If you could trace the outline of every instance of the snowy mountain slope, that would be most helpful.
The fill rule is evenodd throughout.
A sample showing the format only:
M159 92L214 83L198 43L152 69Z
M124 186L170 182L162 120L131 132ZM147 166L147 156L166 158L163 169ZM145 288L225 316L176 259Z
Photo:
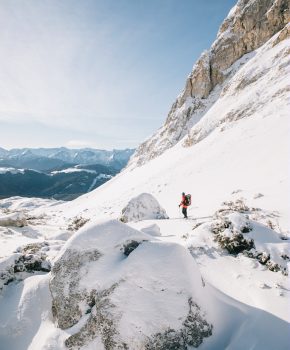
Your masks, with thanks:
M279 116L286 118L289 111L289 89L287 81L289 74L290 53L289 46L289 40L285 40L277 43L276 40L279 36L279 33L273 39L258 50L249 54L251 57L228 82L224 87L218 100L200 122L195 125L190 131L188 137L185 141L185 145L191 145L198 142L209 134L215 128L219 128L222 132L225 128L234 127L233 123L240 119L247 118L255 118L257 114L261 118L270 117L277 112L279 106ZM290 30L289 24L285 29ZM238 60L235 65L240 63Z
M157 158L139 168L128 168L97 191L81 197L75 201L64 206L63 210L70 216L87 210L97 215L111 214L116 216L132 197L144 192L148 192L156 196L169 215L176 216L176 201L183 189L192 193L196 216L209 214L219 206L221 202L230 198L233 191L241 190L237 195L247 197L251 205L257 203L266 209L280 211L282 224L289 225L289 203L288 199L289 181L289 124L287 116L289 111L289 57L288 53L290 40L287 38L275 45L278 34L250 56L246 64L228 82L222 96L192 130L190 135L175 146ZM237 88L245 81L252 81L245 89ZM254 195L260 192L265 196L254 200ZM245 111L245 103L249 111L239 116L238 111ZM192 146L184 148L182 144L191 142Z
M159 155L180 141L198 121L202 118L217 99L231 73L236 62L245 55L257 49L275 34L286 26L290 19L289 0L239 0L237 4L230 12L228 16L222 24L218 33L217 38L211 47L208 52L203 53L200 58L194 66L186 82L184 89L173 104L164 125L151 137L141 144L130 161L131 166L138 166Z

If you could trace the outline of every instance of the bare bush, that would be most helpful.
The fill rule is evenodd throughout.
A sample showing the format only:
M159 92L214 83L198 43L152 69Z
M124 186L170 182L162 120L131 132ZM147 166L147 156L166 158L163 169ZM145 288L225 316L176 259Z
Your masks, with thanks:
M70 224L69 224L67 229L74 232L78 230L87 223L91 219L80 217L82 216L76 216L76 218L75 216Z

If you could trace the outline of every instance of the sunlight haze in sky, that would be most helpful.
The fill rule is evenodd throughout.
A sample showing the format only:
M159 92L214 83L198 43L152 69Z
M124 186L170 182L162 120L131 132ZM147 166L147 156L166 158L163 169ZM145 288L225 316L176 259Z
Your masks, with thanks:
M6 148L39 147L54 147L65 146L73 148L92 147L105 149L135 147L162 125L173 102L184 86L186 77L203 50L209 48L216 35L220 24L236 1L232 0L141 0L44 0L40 1L28 0L0 0L0 147Z

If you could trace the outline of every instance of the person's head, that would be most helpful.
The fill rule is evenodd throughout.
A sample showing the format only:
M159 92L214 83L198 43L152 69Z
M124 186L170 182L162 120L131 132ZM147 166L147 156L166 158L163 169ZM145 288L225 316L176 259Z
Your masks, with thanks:
M182 193L183 197L185 194L183 191Z

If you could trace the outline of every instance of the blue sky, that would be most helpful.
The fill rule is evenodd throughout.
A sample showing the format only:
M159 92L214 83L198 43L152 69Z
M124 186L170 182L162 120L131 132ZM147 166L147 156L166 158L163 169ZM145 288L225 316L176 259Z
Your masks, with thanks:
M162 125L173 102L184 86L185 80L195 62L203 51L209 47L215 38L220 24L236 1L232 0L43 0L2 0L0 6L0 147L8 148L23 147L52 147L65 146L73 148L84 147L92 147L105 149L135 147Z

